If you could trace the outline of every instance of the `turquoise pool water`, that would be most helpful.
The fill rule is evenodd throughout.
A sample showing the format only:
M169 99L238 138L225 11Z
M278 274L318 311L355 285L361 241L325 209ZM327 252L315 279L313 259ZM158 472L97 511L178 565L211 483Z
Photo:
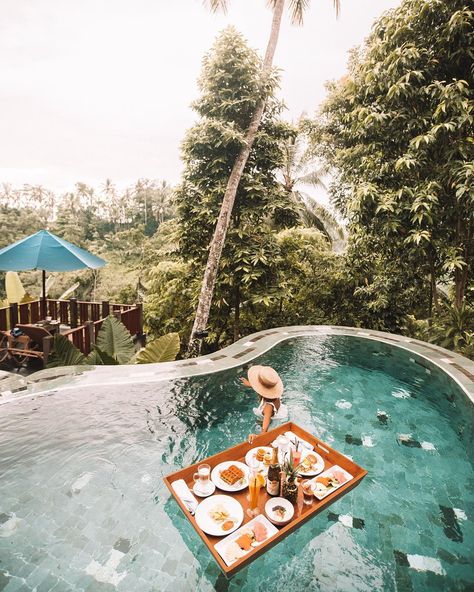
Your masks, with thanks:
M316 591L401 591L472 590L474 586L474 549L473 406L453 381L430 363L398 348L361 338L329 336L292 339L277 346L254 362L273 365L282 376L291 418L369 470L362 484L227 582L165 489L161 476L241 441L255 426L252 410L256 399L237 382L242 369L188 379L150 384L68 391L3 406L0 412L0 591L24 591L209 591L305 590Z

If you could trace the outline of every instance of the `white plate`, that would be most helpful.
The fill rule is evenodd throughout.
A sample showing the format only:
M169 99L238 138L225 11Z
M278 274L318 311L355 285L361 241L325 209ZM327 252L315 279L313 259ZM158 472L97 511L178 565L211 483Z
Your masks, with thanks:
M243 557L252 552L254 548L259 546L275 534L278 533L278 529L273 525L269 521L264 515L258 515L246 524L233 533L217 543L214 547L216 551L220 554L227 566L231 565L241 557ZM267 536L262 542L254 542L248 551L241 550L241 555L232 561L229 560L226 555L226 549L229 544L232 543L242 534L249 531L256 522L262 523L267 528Z
M195 513L195 519L199 528L209 535L218 536L224 536L236 530L242 523L244 516L244 512L242 506L236 499L226 495L215 495L205 499L199 504ZM229 518L235 521L234 527L226 531L222 530L222 524L226 521L218 522L212 519L210 513L216 506L222 506L229 514Z
M319 500L321 500L334 491L338 489L354 477L349 473L337 465L334 465L329 469L325 471L317 477L315 477L312 481L314 485L313 492L315 497ZM322 477L329 477L333 475L335 471L340 472L346 477L346 481L335 486L326 487L322 484L318 484L316 480ZM321 488L317 490L316 487Z
M282 526L288 524L294 515L294 507L289 501L284 498L279 497L275 497L267 501L265 505L265 513L269 519L272 523L278 526ZM280 519L271 509L276 506L281 506L285 508L286 512L284 518Z
M264 452L272 454L273 448L266 446L259 446L248 451L245 457L245 461L248 466L251 466L253 459L257 460L256 459L256 454L260 448L266 451ZM268 472L268 466L265 465L263 461L257 461L259 465L258 471L264 473L265 477Z
M194 484L193 489L193 493L199 497L204 497L202 498L208 497L214 493L216 489L216 488L215 484L210 481L209 482L209 486L206 492L201 491L199 488L199 483L197 482Z
M299 470L298 473L301 476L305 477L309 477L317 475L323 471L325 467L325 463L323 458L319 454L314 451L306 450L308 449L303 449L301 458L300 463L310 454L314 455L317 459L317 463L312 466L311 470L305 471Z
M248 485L248 479L250 471L246 464L238 461L227 461L220 463L212 469L211 475L211 479L216 486L220 489L224 491L233 492L239 491L245 489ZM235 465L243 471L245 476L242 481L240 481L233 485L231 485L223 481L220 477L220 473L231 465Z

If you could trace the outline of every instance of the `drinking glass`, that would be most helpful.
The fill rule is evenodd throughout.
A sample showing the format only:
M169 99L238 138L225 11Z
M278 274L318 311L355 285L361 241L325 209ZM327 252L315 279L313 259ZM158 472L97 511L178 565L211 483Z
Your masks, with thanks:
M279 458L280 462L284 462L286 460L286 456L288 452L289 444L289 440L286 436L282 435L280 435L277 439L277 443L279 451Z
M299 449L293 449L292 453L294 465L297 466L300 464L301 456L301 449L297 448Z
M252 471L249 481L249 507L246 513L250 516L253 517L259 514L260 512L258 505L260 488L265 484L265 480L263 476L259 473L255 471Z
M303 501L305 505L312 505L314 497L313 492L313 481L308 479L301 482L301 485L303 493Z
M249 492L247 496L246 497L247 501L251 502L251 490L252 492L251 485L252 481L255 481L256 475L258 474L259 466L260 468L260 463L256 460L255 456L254 456L249 459L248 465L250 470L249 479Z
M210 482L210 473L211 467L207 464L202 464L198 466L197 474L196 472L193 476L193 480L196 482L200 482L198 486L200 491L205 492L209 490Z

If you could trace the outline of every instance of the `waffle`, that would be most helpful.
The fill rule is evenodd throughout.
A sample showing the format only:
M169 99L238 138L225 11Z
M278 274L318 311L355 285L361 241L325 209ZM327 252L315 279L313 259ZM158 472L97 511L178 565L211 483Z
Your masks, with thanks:
M227 469L223 470L220 474L222 480L229 485L233 485L244 477L244 472L240 468L235 465L230 465Z

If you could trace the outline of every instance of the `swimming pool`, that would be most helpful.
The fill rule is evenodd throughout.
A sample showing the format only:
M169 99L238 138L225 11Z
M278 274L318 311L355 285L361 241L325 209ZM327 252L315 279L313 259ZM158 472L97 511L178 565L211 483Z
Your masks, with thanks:
M473 560L474 552L473 406L455 382L427 360L390 345L367 339L341 336L316 336L291 339L276 346L253 362L273 365L282 376L291 419L363 465L370 473L358 487L227 582L162 483L162 476L242 440L254 428L253 397L237 381L242 369L146 385L76 388L49 396L2 406L0 421L0 590L156 591L181 590L253 591L262 589L367 591L468 590L474 586Z

